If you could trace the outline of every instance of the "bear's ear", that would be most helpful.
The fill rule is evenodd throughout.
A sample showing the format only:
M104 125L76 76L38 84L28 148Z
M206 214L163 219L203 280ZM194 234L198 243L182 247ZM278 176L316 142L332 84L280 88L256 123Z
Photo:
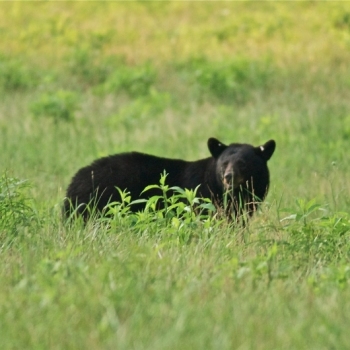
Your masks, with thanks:
M209 138L208 141L208 147L210 152L214 158L218 158L223 151L228 147L222 143L218 140L214 138Z
M274 140L270 140L263 145L256 147L256 153L260 155L267 161L270 159L274 152L276 147L276 143Z

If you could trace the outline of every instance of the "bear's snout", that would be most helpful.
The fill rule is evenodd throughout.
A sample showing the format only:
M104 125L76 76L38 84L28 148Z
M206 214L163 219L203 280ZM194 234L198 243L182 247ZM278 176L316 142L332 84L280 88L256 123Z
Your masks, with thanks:
M225 183L230 184L232 183L233 178L233 174L232 172L228 172L230 173L226 173L224 176L224 179Z
M227 168L224 173L223 176L223 184L226 190L229 190L236 189L241 186L244 182L244 179L240 176L238 172L233 172L235 171L231 168Z

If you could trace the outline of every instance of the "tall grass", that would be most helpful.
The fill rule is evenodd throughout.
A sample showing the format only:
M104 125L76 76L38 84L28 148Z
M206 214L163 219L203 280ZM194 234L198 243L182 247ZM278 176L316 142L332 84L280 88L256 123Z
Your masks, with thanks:
M1 52L0 63L0 255L0 344L3 349L149 348L296 349L347 348L347 325L349 321L349 266L350 202L348 146L350 136L349 7L348 3L308 2L234 2L151 2L39 3L10 2L2 4L0 11ZM191 160L207 157L206 140L213 135L225 142L246 142L258 145L273 137L277 143L276 153L269 162L271 185L267 199L246 229L222 221L195 216L183 206L171 217L151 210L136 217L121 215L119 206L112 209L113 218L107 222L95 220L84 226L79 220L68 225L61 220L61 206L70 177L80 168L98 157L124 151L136 150L163 156Z

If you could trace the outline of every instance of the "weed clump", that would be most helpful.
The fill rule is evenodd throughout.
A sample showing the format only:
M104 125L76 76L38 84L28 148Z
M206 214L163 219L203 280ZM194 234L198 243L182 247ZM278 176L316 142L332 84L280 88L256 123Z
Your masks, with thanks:
M10 92L17 91L24 91L37 86L39 79L37 72L31 69L26 65L19 59L9 59L0 57L0 88L4 91Z
M76 93L72 91L64 90L59 90L53 93L45 93L41 94L39 98L30 105L30 109L35 117L49 117L53 118L55 122L63 121L72 121L75 116L75 112L78 107L78 97Z
M0 177L0 236L12 236L17 234L21 228L30 226L30 225L37 217L32 205L30 197L27 196L27 192L29 185L27 181L16 178L8 177L6 173Z
M184 64L179 65L179 69L185 73L194 86L199 99L209 99L213 97L221 101L226 102L244 103L248 101L253 91L266 88L270 84L272 68L268 61L264 60L260 61L254 61L250 59L242 59L226 60L223 62L210 61L203 58L195 58Z
M216 209L209 199L198 198L196 194L197 190L182 189L178 187L170 187L165 184L165 174L163 174L160 180L160 184L147 186L143 192L149 191L153 189L159 189L163 195L153 196L148 199L140 199L132 201L128 193L119 190L122 200L118 202L111 203L105 208L107 217L101 218L100 221L107 221L112 232L119 231L121 227L127 228L137 235L158 236L163 232L168 239L174 239L181 243L187 243L194 239L204 236L210 236L214 228L225 220L217 220ZM132 211L132 206L140 203L145 203L145 210L134 213Z
M147 96L152 90L152 88L155 84L157 75L154 68L151 64L147 63L142 65L134 67L130 67L125 65L122 65L112 72L110 76L97 90L106 93L113 93L124 92L131 97L136 98L142 96Z

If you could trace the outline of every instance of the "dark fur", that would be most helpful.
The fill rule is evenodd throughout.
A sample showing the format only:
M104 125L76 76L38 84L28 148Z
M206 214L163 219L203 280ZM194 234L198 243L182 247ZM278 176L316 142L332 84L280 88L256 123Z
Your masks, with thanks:
M218 208L223 207L223 200L224 192L228 193L228 206L235 216L239 214L240 208L244 207L252 214L256 209L257 203L265 198L269 185L269 174L267 163L275 149L275 141L271 140L262 146L256 147L246 144L231 144L227 146L216 139L210 138L207 143L212 156L201 160L191 162L178 159L163 158L136 152L118 154L102 158L95 161L90 165L79 170L72 180L68 188L64 206L64 210L67 216L75 209L86 218L88 217L87 204L93 203L100 212L109 202L120 201L120 195L116 188L129 191L132 199L147 198L159 194L156 189L141 193L147 185L159 184L160 176L164 171L168 174L166 180L166 185L194 189L200 184L197 195L204 198L210 198ZM133 212L144 209L144 204L136 204L132 208Z

